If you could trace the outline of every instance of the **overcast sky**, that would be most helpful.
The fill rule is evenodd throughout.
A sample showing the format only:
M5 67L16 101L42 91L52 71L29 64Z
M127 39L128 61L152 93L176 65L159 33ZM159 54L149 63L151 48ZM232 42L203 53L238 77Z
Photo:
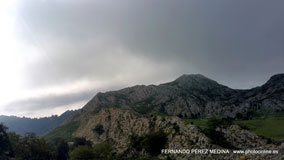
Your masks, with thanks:
M199 73L217 81L232 88L252 88L263 84L274 74L284 72L284 0L189 0L146 0L140 1L126 0L8 0L0 2L0 97L0 114L35 117L61 113L68 109L80 108L98 92L118 89L139 84L157 84L171 81L183 74L190 74Z

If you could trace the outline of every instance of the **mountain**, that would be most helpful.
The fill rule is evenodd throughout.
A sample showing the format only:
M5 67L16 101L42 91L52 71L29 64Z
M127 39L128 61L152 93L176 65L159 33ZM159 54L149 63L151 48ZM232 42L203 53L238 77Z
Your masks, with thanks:
M228 117L240 119L250 119L255 114L269 111L274 112L284 111L284 74L280 74L272 76L267 83L259 87L245 90L232 89L206 77L199 74L194 74L190 75L183 75L174 81L158 85L151 85L147 86L143 85L139 85L123 89L116 91L112 91L103 93L99 93L91 100L77 113L70 117L69 121L78 120L87 115L96 113L103 108L116 107L127 108L141 114L148 115L156 113L164 113L170 115L174 115L186 118L199 118L222 117Z
M256 113L260 113L270 111L284 111L284 74L278 74L273 76L262 86L246 90L235 90L223 85L200 74L192 74L190 75L184 75L171 82L158 85L151 85L147 86L143 85L139 85L123 89L116 91L112 91L103 93L99 93L80 110L76 111L68 111L59 116L55 116L36 119L26 118L21 118L13 116L0 116L0 122L4 123L12 131L14 131L22 135L28 132L33 132L41 136L64 122L67 123L74 120L78 120L98 112L102 108L118 107L130 109L142 115L149 115L157 113L163 113L169 115L174 115L187 118L229 117L239 119L249 119Z
M50 131L59 125L68 118L70 118L68 117L76 112L77 111L67 111L65 112L59 116L55 116L40 118L29 118L12 116L8 116L0 115L0 123L2 123L9 128L10 131L13 131L21 135L24 135L25 133L32 132L40 136Z
M105 144L109 144L113 150L108 152L120 159L138 159L144 157L151 159L155 158L164 159L242 159L252 160L282 159L284 154L284 145L283 141L274 140L257 135L248 130L248 126L237 125L231 119L249 119L258 113L269 112L284 112L284 74L280 74L273 76L262 86L245 90L235 90L221 84L202 75L196 75L184 75L171 82L158 85L141 85L103 93L99 93L82 108L72 115L60 125L44 136L47 141L53 141L58 138L62 138L69 142L74 138L85 138L90 141L95 145ZM244 151L274 150L279 152L279 154L232 154L233 150ZM190 150L191 154L161 154L162 149L171 149L176 152L180 149L185 149ZM200 121L205 121L206 125L198 125L194 122L187 124L185 119L180 118L205 118ZM193 153L196 152L205 152L206 148L209 153Z

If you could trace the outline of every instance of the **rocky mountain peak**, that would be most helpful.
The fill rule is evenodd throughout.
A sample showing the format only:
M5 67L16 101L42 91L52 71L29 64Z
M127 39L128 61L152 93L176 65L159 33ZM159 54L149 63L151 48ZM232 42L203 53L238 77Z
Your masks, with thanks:
M205 90L205 91L209 89L224 88L228 88L224 86L211 79L208 78L200 74L185 74L183 75L175 80L175 81L168 83L169 84L173 86L175 86L186 89L190 89Z
M175 81L184 82L185 81L187 81L198 80L196 81L200 80L198 81L203 80L211 80L203 75L199 74L183 74L183 75L176 79ZM212 79L211 81L213 81Z
M274 75L269 79L267 83L273 84L282 83L283 85L284 81L284 73L280 74L278 74Z

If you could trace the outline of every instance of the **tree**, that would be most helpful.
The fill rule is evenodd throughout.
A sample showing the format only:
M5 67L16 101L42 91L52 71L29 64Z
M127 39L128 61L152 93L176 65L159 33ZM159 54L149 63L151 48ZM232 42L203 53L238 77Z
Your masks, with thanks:
M8 132L9 140L11 144L12 153L11 156L14 157L17 155L18 155L19 152L21 148L20 148L21 146L19 144L21 136L17 134L14 132Z
M165 148L165 146L167 142L167 136L163 131L160 131L156 132L152 132L146 135L144 141L142 143L144 149L152 156L156 156L160 154L161 153L161 149Z
M88 140L86 140L86 138L81 137L77 137L73 139L74 143L73 147L83 146L86 145L90 147L92 146L92 142Z
M63 139L59 138L60 139L57 139L55 144L56 146L56 156L55 154L56 160L66 160L68 159L69 147L67 143L67 141L66 143Z
M86 145L84 146L79 146L73 150L70 154L70 160L91 160L95 158L95 154L92 148Z
M11 146L7 132L6 132L8 128L2 124L0 124L0 158L3 159L7 156L10 155L12 150L11 151Z
M20 140L18 146L20 148L18 153L14 156L18 157L18 159L27 160L37 160L39 159L44 160L48 160L52 159L52 155L50 147L48 145L44 139L41 139L37 137L34 133L29 133L24 136L25 137L20 138Z
M112 147L108 144L109 143L102 142L104 143L101 143L94 145L93 149L94 147L94 151L95 157L97 159L102 159L106 160L107 159L111 159L112 154L111 156Z
M161 153L161 149L165 148L165 146L167 142L167 134L160 130L160 131L155 132L151 132L148 134L144 136L142 136L132 135L130 139L130 147L134 148L137 151L141 151L142 149L144 150L152 156L154 156L154 157L160 154Z
M52 155L51 149L44 139L38 138L35 134L31 133L26 134L26 136L22 137L14 132L10 132L6 133L7 129L4 125L0 124L0 159L9 159L11 158L19 160L49 160L54 159Z

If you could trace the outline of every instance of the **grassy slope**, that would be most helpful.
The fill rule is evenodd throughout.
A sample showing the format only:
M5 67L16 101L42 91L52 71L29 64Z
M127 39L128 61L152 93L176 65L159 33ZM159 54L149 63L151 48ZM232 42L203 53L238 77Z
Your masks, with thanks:
M72 133L76 131L80 124L80 122L78 121L74 121L76 122L72 122L62 126L57 127L50 132L43 136L43 138L47 140L48 141L52 141L56 139L57 138L62 138L67 141L70 141L72 138Z
M261 135L269 138L276 139L284 139L284 113L277 113L273 114L270 114L265 116L259 117L255 119L251 120L242 120L234 121L234 124L241 124L248 127L250 131L258 135ZM189 124L189 123L193 122L196 126L205 126L207 121L206 119L183 119L185 123Z
M187 124L191 124L190 123L195 125L198 126L205 126L207 122L207 120L205 119L185 119L184 117L183 121Z
M247 126L251 132L256 133L256 134L271 138L276 139L284 139L284 113L277 113L279 114L268 115L263 118L262 118L251 120L235 121L236 124L241 124Z

